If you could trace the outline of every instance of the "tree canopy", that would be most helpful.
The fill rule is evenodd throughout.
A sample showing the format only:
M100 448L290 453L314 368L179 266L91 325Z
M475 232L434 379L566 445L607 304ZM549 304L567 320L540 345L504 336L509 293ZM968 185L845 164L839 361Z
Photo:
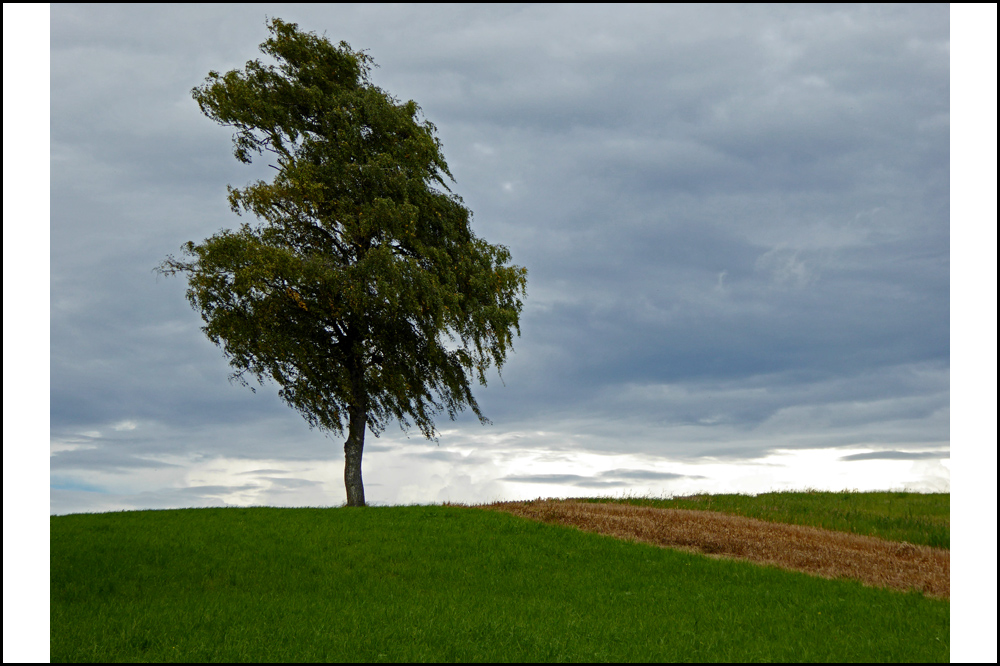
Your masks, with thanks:
M236 214L252 213L258 220L182 247L185 259L170 257L159 266L161 273L187 275L189 303L202 314L205 334L224 351L239 382L275 380L281 397L313 426L341 435L347 426L345 476L349 505L365 505L360 462L366 425L377 437L392 420L405 429L415 425L429 439L436 435L434 416L444 410L452 420L466 406L488 424L471 391L470 378L485 386L487 369L504 365L518 322L526 286L526 269L511 264L508 248L481 240L471 230L472 213L448 187L445 177L453 181L432 123L423 118L415 101L401 102L370 82L371 58L342 41L338 45L274 17L267 25L271 35L259 48L278 62L277 67L256 61L222 75L214 71L191 93L205 116L234 130L234 155L244 164L267 153L277 172L272 182L258 181L240 189L229 187L229 203Z

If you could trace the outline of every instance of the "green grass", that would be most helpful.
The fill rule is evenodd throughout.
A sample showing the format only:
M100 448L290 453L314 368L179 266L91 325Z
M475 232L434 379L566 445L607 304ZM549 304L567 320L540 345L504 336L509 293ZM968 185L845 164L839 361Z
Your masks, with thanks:
M229 508L82 514L51 517L51 661L768 661L948 661L950 602L868 587L848 580L833 581L729 560L718 560L530 521L499 512L447 506L322 509Z
M777 522L817 527L948 549L950 545L950 493L927 494L900 492L812 492L775 492L752 495L729 494L682 497L663 499L634 497L614 498L581 498L581 501L623 503L661 508L708 510Z

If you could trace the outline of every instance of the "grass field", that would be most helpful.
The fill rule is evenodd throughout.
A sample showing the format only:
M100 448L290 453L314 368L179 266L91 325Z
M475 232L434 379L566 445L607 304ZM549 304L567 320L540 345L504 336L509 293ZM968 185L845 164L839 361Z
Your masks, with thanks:
M949 661L949 602L920 595L872 588L847 580L828 580L797 573L633 543L489 511L447 505L324 509L231 508L80 514L51 517L51 661Z

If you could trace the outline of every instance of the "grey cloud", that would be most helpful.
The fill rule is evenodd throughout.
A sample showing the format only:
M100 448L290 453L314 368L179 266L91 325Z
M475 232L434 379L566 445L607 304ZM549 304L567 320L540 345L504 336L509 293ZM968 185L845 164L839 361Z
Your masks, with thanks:
M177 494L197 498L207 497L235 492L256 490L258 486L254 484L245 484L232 486L212 485L189 486L176 489Z
M598 473L594 476L587 476L567 474L510 475L501 479L505 481L525 483L537 483L570 485L584 487L622 487L630 485L636 481L652 480L697 479L705 477L694 475L687 475L646 470L615 469Z
M106 489L99 485L61 476L57 474L50 476L50 488L54 491L87 492L85 493L107 493Z
M320 482L306 479L292 478L284 478L269 476L261 476L257 478L262 481L270 482L272 491L277 490L285 491L286 490L294 490L309 487L318 487L322 485Z
M875 451L875 452L855 454L844 456L840 459L847 461L870 460L901 460L948 459L950 456L948 452L935 451L923 452L889 451Z
M408 457L414 457L427 460L433 460L450 463L454 465L479 465L490 460L484 456L474 453L462 453L457 451L445 450L432 450L416 452L408 451L402 454ZM426 439L422 443L428 443Z
M53 453L50 459L50 470L66 472L73 470L96 470L115 471L145 469L175 468L180 466L175 464L130 454L120 450L110 450L104 447L91 450L85 449Z
M592 477L585 477L577 475L572 475L549 474L545 475L533 475L511 476L504 477L500 480L507 481L525 483L537 483L567 485L582 487L592 487L596 488L609 487L620 487L628 485L628 481L610 480L599 480Z
M598 476L604 478L614 478L638 480L665 480L683 478L704 478L696 475L687 475L672 473L658 472L650 470L613 469L599 474Z

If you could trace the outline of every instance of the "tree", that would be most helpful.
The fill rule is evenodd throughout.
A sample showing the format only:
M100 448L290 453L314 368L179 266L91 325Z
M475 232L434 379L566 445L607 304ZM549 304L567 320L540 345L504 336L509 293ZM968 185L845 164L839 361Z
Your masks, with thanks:
M436 438L433 417L444 409L452 420L466 406L488 424L469 388L471 375L486 386L486 370L494 363L499 372L516 331L526 285L526 269L511 264L508 248L489 244L472 234L471 212L448 187L443 176L453 181L431 122L419 120L416 102L402 103L370 82L371 58L342 41L338 45L276 18L267 22L271 36L259 48L279 61L277 67L253 61L222 76L214 70L192 94L204 115L234 130L235 158L249 165L254 155L272 154L277 172L272 182L258 181L242 189L228 187L231 209L256 215L256 226L243 223L238 231L223 230L197 246L191 241L182 246L186 260L169 256L157 269L166 275L185 274L188 280L187 298L205 322L203 332L222 349L235 371L231 378L249 387L246 376L277 382L281 399L300 412L311 426L342 435L346 422L345 479L348 506L365 506L361 467L366 425L377 437L393 419L405 430L415 425L426 438Z

